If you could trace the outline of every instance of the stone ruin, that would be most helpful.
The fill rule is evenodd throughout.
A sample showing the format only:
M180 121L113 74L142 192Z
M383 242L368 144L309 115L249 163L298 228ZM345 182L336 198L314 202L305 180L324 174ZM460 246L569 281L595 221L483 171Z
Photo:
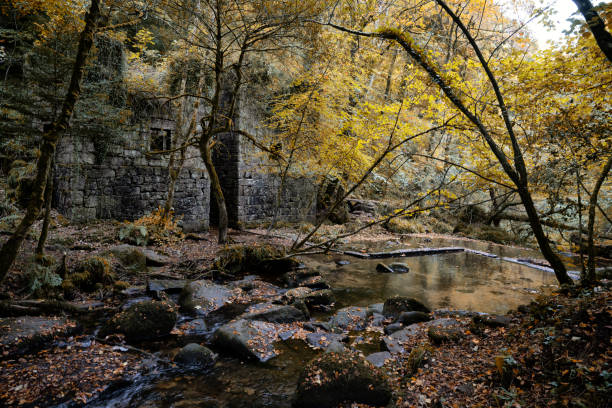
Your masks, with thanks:
M171 114L161 114L141 121L106 148L102 158L94 143L72 132L67 133L58 147L55 166L54 207L69 219L76 222L85 222L96 219L134 220L164 204L167 195L168 175L168 155L146 155L152 150L164 149L170 146L175 124ZM239 227L259 222L272 221L280 179L272 173L273 163L258 153L251 142L236 134L227 133L221 136L213 158L222 184L227 205L230 227ZM186 154L188 158L176 184L174 206L175 214L182 216L183 229L191 231L203 231L216 224L217 212L215 203L211 203L210 180L196 148ZM297 221L314 218L316 189L310 179L288 179L278 212L277 220ZM257 114L244 104L238 107L235 122L237 126L254 134L261 131Z

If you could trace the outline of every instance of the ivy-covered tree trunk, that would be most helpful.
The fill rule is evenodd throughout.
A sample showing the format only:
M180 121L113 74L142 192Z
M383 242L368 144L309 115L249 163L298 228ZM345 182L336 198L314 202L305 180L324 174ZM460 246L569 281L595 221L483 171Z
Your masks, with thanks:
M36 177L33 184L30 201L23 218L13 234L4 244L0 250L0 282L4 279L15 261L18 252L25 238L33 223L37 220L43 205L45 189L57 143L62 135L68 127L76 103L81 93L81 81L83 77L87 57L92 47L98 20L100 16L100 0L92 0L89 10L85 18L85 26L80 36L78 49L69 86L63 104L61 112L48 131L44 132L36 170Z
M212 198L215 198L218 209L218 243L223 244L227 243L228 223L228 216L226 204L220 181L213 163L209 139L204 139L200 146L200 151L210 178Z
M45 190L44 200L45 204L45 211L42 229L41 230L36 250L36 255L44 255L44 249L47 239L51 216L51 206L53 186L53 160L50 166L50 172L48 176L46 185Z

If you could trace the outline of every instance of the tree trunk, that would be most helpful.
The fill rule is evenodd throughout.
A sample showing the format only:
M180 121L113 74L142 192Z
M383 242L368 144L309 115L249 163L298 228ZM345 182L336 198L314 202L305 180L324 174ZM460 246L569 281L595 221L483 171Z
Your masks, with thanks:
M528 220L539 246L541 252L544 257L550 264L554 272L557 279L560 284L573 284L572 280L567 274L565 266L557 254L553 250L550 245L550 243L544 231L530 193L526 186L518 186L518 193L520 197L527 214Z
M612 156L610 156L603 169L597 181L589 201L589 214L587 230L588 234L588 249L587 272L586 277L587 283L595 281L595 265L594 234L595 212L597 202L597 198L601 187L612 167Z
M608 59L608 61L612 63L612 36L606 29L605 23L594 8L590 0L573 0L584 17L588 26L592 33L599 47Z
M203 159L210 178L212 198L216 200L218 211L218 243L223 244L227 243L228 223L228 218L227 209L224 196L218 175L215 168L212 160L211 149L207 139L203 141L206 143L200 143L200 152Z
M44 249L47 238L51 215L51 206L53 186L53 160L50 166L50 173L48 177L45 189L45 212L43 224L39 238L38 244L36 250L36 255L40 256L44 255Z
M92 47L98 19L100 15L100 0L92 0L89 10L85 18L85 26L80 36L78 48L71 79L61 112L48 131L44 133L37 165L36 175L31 194L31 198L23 218L13 234L4 244L0 250L0 282L4 279L14 262L18 252L29 230L38 217L42 208L45 188L49 174L51 162L55 152L57 143L61 136L67 128L75 106L81 92L80 82L83 76L87 57Z

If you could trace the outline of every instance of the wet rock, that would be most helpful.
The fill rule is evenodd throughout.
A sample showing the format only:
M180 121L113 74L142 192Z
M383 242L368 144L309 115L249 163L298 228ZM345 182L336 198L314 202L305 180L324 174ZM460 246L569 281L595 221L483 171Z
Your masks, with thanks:
M329 321L330 326L333 328L338 328L342 330L362 330L365 328L367 320L366 316L367 312L365 307L353 307L346 307L339 310Z
M171 294L180 293L186 285L186 280L150 280L147 285L147 293L152 294L158 294L161 292L165 292Z
M304 323L303 325L303 329L315 332L318 330L322 330L327 332L331 331L331 329L330 325L326 322L310 321L312 322Z
M306 339L307 343L313 347L325 349L330 346L334 342L343 342L348 340L348 336L341 334L322 332L317 332L313 333L306 334Z
M401 274L408 273L410 270L408 266L404 263L393 263L388 266L392 269L393 273Z
M386 406L391 398L391 389L388 378L385 374L362 357L355 353L326 353L309 362L299 377L297 391L293 404L293 408L334 408L344 401L354 402L376 406Z
M494 328L499 327L506 327L512 322L512 318L510 316L490 315L478 315L473 317L473 322L478 325L479 324Z
M381 347L386 350L394 354L406 352L404 345L410 342L411 338L419 333L419 326L415 324L393 333L391 335L385 336L382 339Z
M194 314L195 313L205 315L220 308L237 297L243 292L238 288L234 289L230 289L224 286L215 284L209 281L192 281L184 287L179 299L179 303L181 307L185 312Z
M306 295L303 300L309 308L320 306L327 306L333 304L335 301L335 297L330 289L323 289L321 290L313 291Z
M382 314L376 313L375 313L370 316L369 326L374 327L383 327L384 325L385 318Z
M336 340L333 340L325 350L326 353L344 353L346 350L344 344Z
M289 288L306 287L308 286L301 284L303 282L311 278L316 277L320 277L320 272L314 270L302 269L292 271L288 272L283 275L282 279Z
M208 327L206 323L203 319L194 319L189 321L185 321L177 325L177 330L181 333L183 338L192 339L200 339L204 337L208 334Z
M394 273L393 269L390 268L390 267L383 263L378 263L376 266L376 271L380 273Z
M307 287L313 289L330 289L330 287L328 283L320 276L313 276L311 277L306 279L300 282L299 286Z
M383 352L379 352L368 355L366 358L370 363L376 367L383 367L386 361L389 360L393 360L393 356L389 352L385 351Z
M349 265L350 263L350 261L346 260L336 260L335 263L336 265L341 266Z
M134 304L127 309L121 312L105 323L100 333L103 337L113 333L123 333L128 341L139 341L153 339L169 334L173 328L177 321L177 315L174 306L168 302L162 301L145 301Z
M384 329L384 333L388 335L392 334L398 331L403 329L404 326L400 323L394 323L387 325Z
M147 266L164 266L172 263L172 259L153 250L144 248L140 248L145 257Z
M55 339L59 337L67 337L76 333L79 327L76 322L67 319L62 317L51 317L24 316L16 317L0 318L0 358L7 356L11 358L22 354L34 352L47 346Z
M414 311L418 311L426 313L431 313L430 309L417 300L413 298L405 297L401 296L397 296L386 300L383 306L383 316L398 318L399 314L403 312Z
M249 320L263 321L275 323L290 323L298 321L304 321L309 319L309 315L295 307L287 305L277 305L269 303L262 303L251 306L247 309L245 314L241 316L242 319Z
M274 348L273 344L277 339L277 334L278 330L275 324L267 322L255 321L251 321L240 319L228 323L218 328L213 335L213 341L218 347L226 350L241 358L248 359L256 359L261 362L265 362L279 354Z
M368 317L374 314L375 313L382 314L383 312L383 303L375 303L377 304L372 304L367 307L367 315Z
M397 322L402 323L405 327L415 323L424 322L431 320L430 314L418 311L411 311L409 312L404 312L400 313L399 318L398 316Z
M216 354L206 347L200 345L195 343L190 343L183 347L174 358L174 362L184 367L193 369L206 368L211 367L214 363L216 359Z

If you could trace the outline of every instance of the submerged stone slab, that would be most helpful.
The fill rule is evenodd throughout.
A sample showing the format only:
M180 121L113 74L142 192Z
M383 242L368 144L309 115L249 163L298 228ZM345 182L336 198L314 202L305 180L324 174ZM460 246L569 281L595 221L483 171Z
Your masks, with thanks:
M371 258L384 258L405 257L416 256L431 255L448 253L463 252L465 248L459 247L444 247L442 248L428 248L408 249L404 249L386 252L382 252L370 253L369 256Z

